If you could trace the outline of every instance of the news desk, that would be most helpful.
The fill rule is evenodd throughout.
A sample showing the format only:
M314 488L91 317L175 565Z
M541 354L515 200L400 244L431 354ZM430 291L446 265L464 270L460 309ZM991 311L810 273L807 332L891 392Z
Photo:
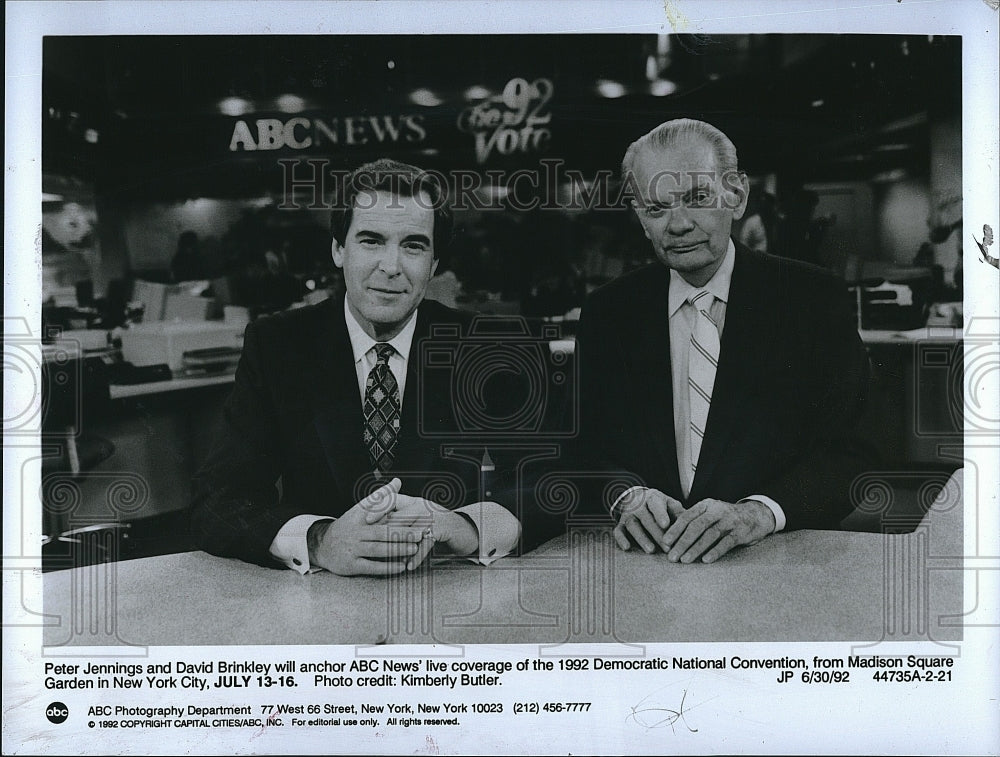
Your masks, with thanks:
M962 471L955 472L914 532L891 534L802 531L774 535L753 546L736 550L714 564L673 564L663 556L616 550L607 527L581 525L522 558L504 558L487 568L456 560L436 560L424 569L396 578L342 577L323 572L305 576L192 552L53 572L44 575L45 646L200 645L466 643L609 643L715 641L829 641L958 640L962 635L963 604Z

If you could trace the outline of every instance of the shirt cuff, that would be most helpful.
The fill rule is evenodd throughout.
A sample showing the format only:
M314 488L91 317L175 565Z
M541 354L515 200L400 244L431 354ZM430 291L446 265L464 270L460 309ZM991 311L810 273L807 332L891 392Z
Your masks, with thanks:
M461 513L470 519L477 530L479 545L478 555L467 558L483 565L488 565L514 551L520 536L521 527L517 518L508 510L497 503L485 501L455 508L455 512Z
M303 575L309 572L315 572L321 568L311 568L308 552L307 534L310 526L314 523L321 520L333 520L327 516L321 516L304 514L292 518L283 525L270 545L270 552L273 557L284 564L289 568Z
M617 519L615 515L615 509L628 497L635 492L642 490L643 491L648 490L648 487L640 486L632 486L620 494L611 505L609 509L609 512L612 517Z
M772 499L764 495L757 495L755 494L741 499L738 504L749 501L756 501L763 504L771 510L775 519L775 527L772 533L776 533L782 531L786 525L786 520L785 515L781 507Z

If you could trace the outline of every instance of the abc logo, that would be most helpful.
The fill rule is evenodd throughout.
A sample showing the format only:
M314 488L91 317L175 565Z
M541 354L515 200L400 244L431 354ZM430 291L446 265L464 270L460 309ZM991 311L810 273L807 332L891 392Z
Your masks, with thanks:
M68 718L69 712L65 704L58 702L52 702L46 709L45 714L49 721L54 724L61 724Z

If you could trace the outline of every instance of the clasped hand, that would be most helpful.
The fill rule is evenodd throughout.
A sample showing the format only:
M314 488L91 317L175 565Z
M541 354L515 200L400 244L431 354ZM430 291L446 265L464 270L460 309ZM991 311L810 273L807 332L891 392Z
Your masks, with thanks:
M478 549L478 534L471 522L461 515L423 498L400 494L401 480L395 478L359 502L337 520L319 521L310 527L308 537L310 564L341 575L393 575L418 568L430 553L435 543L441 543L457 555L471 554Z
M713 499L705 499L686 509L675 499L655 489L641 489L630 493L619 505L620 514L613 538L620 549L629 550L633 541L648 554L661 549L671 561L689 563L699 559L706 563L713 562L735 547L754 543L773 532L775 525L773 512L763 503L752 500L739 503L731 503Z

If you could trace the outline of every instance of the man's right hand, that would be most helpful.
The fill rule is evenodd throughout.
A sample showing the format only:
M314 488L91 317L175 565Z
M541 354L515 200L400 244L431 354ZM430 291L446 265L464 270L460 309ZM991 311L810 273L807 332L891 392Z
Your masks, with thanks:
M359 502L338 519L317 521L309 527L307 536L310 564L340 575L391 575L405 572L408 560L417 552L424 531L423 527L391 525L386 522L386 516L401 506L417 504L419 499L398 493L402 484L397 477Z
M647 553L653 553L659 549L664 534L671 524L684 510L680 502L656 489L640 488L629 493L616 505L618 523L613 532L617 546L626 551L630 549L632 540Z

